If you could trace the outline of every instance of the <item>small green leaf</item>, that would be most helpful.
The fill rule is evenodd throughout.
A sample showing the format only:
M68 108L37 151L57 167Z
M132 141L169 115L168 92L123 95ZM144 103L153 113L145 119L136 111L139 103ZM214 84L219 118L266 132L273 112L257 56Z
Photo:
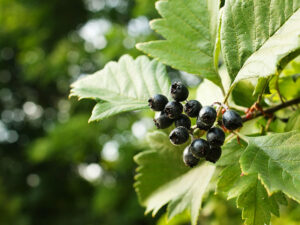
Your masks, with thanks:
M275 95L277 92L277 81L278 83L278 88L282 97L287 100L290 100L296 98L300 96L300 77L294 76L288 76L284 75L286 76L274 77L272 78L269 84L270 92ZM278 100L280 100L278 95ZM276 99L274 98L273 98L274 100ZM278 78L278 82L277 80Z
M90 121L100 120L119 113L146 108L148 104L147 99L155 94L163 94L169 97L169 89L170 83L164 66L155 60L150 61L146 56L140 56L134 60L131 56L126 55L121 57L118 62L110 62L101 70L76 81L70 86L72 87L70 96L77 96L81 99L86 98L91 98L99 101L93 111Z
M298 110L294 112L294 114L290 117L286 126L285 129L286 132L294 130L296 130L300 131L300 109L298 109Z
M210 80L220 86L221 81L217 70L218 66L219 44L218 40L219 17L219 0L161 0L156 3L156 7L162 18L151 21L150 26L157 32L167 39L138 44L137 48L154 57L162 62L180 70L199 75Z
M264 88L266 93L266 91L269 92L267 89L268 89L267 82L268 84L268 78L262 77L260 77L257 81L257 83L254 90L252 95L255 96L257 96L264 91Z
M253 84L249 81L242 81L238 83L237 84L233 89L231 93L232 93L232 98L235 103L240 106L248 107L252 106L255 101L256 101L256 97L252 95L254 88Z
M281 60L295 52L299 51L300 47L300 31L299 27L300 19L300 0L294 0L287 1L283 0L276 0L272 1L268 0L226 0L225 7L222 18L221 39L222 53L231 78L235 83L243 79L254 77L266 77L275 74L279 65Z
M168 217L170 218L182 212L187 208L190 209L191 214L192 224L196 224L203 195L209 182L215 170L215 166L210 163L204 163L192 169L187 168L184 164L182 158L183 147L176 147L171 144L167 135L162 132L152 132L148 138L149 144L153 150L146 151L139 154L135 157L135 161L140 165L138 166L135 187L142 205L146 206L146 213L153 211L154 216L162 206L168 203Z
M242 170L245 174L256 173L258 174L259 178L267 189L269 194L279 191L281 191L290 197L300 202L300 163L299 165L300 157L300 132L293 131L291 132L276 134L271 134L267 136L255 137L247 137L248 141L248 146L240 158L240 162Z

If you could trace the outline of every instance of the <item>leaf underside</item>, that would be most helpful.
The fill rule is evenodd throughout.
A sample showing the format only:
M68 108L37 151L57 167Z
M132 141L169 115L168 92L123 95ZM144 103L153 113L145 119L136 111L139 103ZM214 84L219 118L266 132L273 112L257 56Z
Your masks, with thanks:
M226 0L225 7L222 19L221 36L221 40L222 52L231 80L235 82L252 77L266 77L275 74L280 61L300 48L300 31L299 27L300 19L300 1L298 0L243 0Z
M124 112L129 111L147 108L149 96L150 97L156 94L163 94L169 97L169 88L170 84L165 67L165 66L155 60L150 61L146 56L141 56L135 59L128 55L122 56L118 62L110 62L101 70L91 75L86 76L78 80L71 85L71 92L70 96L77 96L81 99L86 98L96 99L98 102L93 110L90 121L99 120Z
M187 168L183 163L182 156L183 147L176 147L171 144L167 135L162 132L154 132L149 135L148 139L151 144L152 150L146 151L139 154L135 157L135 160L139 166L137 172L135 187L142 205L146 206L146 213L153 211L154 216L163 205L168 204L167 210L169 219L189 208L191 213L192 224L195 225L198 217L203 195L215 169L214 165L210 163L204 163L195 168L191 169Z

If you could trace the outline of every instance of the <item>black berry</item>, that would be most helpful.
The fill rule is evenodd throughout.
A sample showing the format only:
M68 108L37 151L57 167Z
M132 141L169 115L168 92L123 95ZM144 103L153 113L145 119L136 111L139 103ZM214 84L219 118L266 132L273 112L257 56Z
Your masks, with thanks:
M213 124L208 125L203 122L199 119L199 118L198 116L196 123L197 127L201 130L206 130L206 131L210 129L211 128Z
M156 94L155 96L154 94L154 97L149 99L148 102L150 104L148 104L152 110L156 111L160 111L164 110L165 107L168 102L168 100L166 96L160 94Z
M230 130L234 130L239 128L242 127L242 119L241 117L236 111L232 110L228 110L223 114L222 118L223 124L224 125L226 129Z
M173 121L172 119L171 119L162 111L159 116L155 119L153 120L155 124L158 129L163 129L167 128L172 125Z
M193 156L193 155L190 150L189 146L187 147L186 147L183 153L183 160L186 166L188 166L192 168L193 167L197 165L199 161L200 160Z
M213 125L214 121L215 122L217 114L215 109L213 107L209 106L205 106L200 110L199 114L198 119L203 123L207 125Z
M172 102L168 102L167 105L166 105L164 110L167 115L170 119L175 119L179 118L181 114L183 111L183 107L181 103L174 101L170 101Z
M206 160L211 162L213 163L217 162L220 157L221 157L222 151L220 147L216 147L210 146L210 150L207 155L206 158Z
M189 94L189 92L186 86L185 86L180 82L174 82L171 86L171 95L174 100L179 101L185 101L187 98Z
M178 127L171 131L171 132L169 136L170 140L173 144L178 145L185 143L189 138L189 134L188 130L184 127Z
M219 147L223 145L225 138L225 134L223 130L217 127L210 128L206 135L206 138L210 145L212 146Z
M210 149L209 145L207 141L203 139L195 139L191 144L190 149L191 153L197 158L205 157L208 153L210 150Z
M175 121L175 126L177 127L182 126L188 129L192 128L191 127L191 121L188 116L187 116L183 114L181 114Z
M200 111L202 107L202 105L196 100L191 100L187 102L184 107L184 112L190 117L196 117L198 116Z

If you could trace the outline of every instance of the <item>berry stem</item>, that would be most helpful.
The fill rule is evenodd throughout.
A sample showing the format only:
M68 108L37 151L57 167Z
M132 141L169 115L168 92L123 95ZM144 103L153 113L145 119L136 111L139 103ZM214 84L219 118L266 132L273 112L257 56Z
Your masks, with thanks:
M236 131L231 131L241 139L247 142L248 142L248 140L246 136Z
M260 111L255 113L251 113L250 116L243 116L242 118L243 122L245 122L252 119L256 118L265 114L266 115L271 115L275 112L282 109L293 105L298 104L300 103L300 97L293 99L269 108L263 110L264 114Z

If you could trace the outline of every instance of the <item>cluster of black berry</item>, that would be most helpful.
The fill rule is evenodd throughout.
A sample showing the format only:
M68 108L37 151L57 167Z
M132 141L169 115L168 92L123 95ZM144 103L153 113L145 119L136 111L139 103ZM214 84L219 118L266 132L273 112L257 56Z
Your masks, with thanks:
M189 93L188 89L180 82L174 82L171 87L171 95L174 100L169 102L166 96L158 94L148 100L149 105L153 111L161 111L158 117L153 120L158 129L162 129L170 127L174 121L176 128L172 130L169 136L171 142L175 145L179 145L185 143L189 138L189 134L193 134L193 129L191 129L191 121L189 117L193 117L197 118L195 126L201 130L207 131L206 136L206 140L201 138L194 139L190 145L183 151L183 160L186 165L190 167L197 165L200 159L204 158L208 161L215 163L221 157L221 146L223 145L225 138L225 134L223 129L213 126L217 118L217 112L213 106L202 106L200 102L196 100L185 101L187 100ZM233 110L227 110L223 113L222 122L225 128L229 130L234 130L242 126L242 120L239 114ZM186 101L184 106L180 102Z

